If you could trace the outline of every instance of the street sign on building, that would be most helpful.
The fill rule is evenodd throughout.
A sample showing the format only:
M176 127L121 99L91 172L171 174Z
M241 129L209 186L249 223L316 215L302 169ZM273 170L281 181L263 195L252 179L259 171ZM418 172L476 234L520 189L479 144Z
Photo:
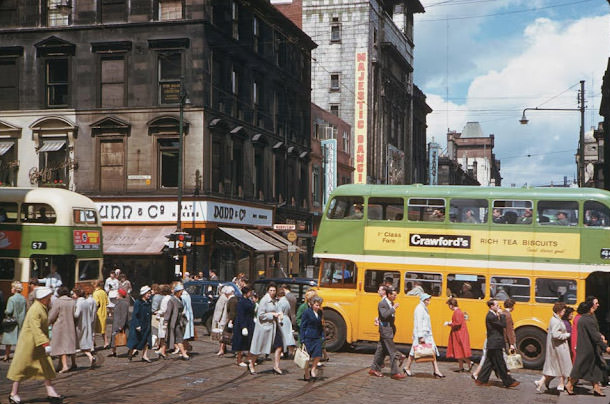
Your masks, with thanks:
M273 230L282 231L292 231L296 230L296 225L294 224L290 224L280 223L278 224L273 224Z

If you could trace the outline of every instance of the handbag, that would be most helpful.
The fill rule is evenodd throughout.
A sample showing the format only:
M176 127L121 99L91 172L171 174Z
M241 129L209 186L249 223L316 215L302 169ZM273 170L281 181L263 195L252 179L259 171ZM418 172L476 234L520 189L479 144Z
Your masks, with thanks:
M2 323L2 328L6 330L12 329L13 328L18 325L17 319L14 317L8 316L10 317L7 317L3 318Z
M430 362L434 361L436 356L436 352L434 348L431 344L421 344L414 347L414 357L416 363L423 362Z
M510 370L523 368L523 364L521 355L514 350L506 356L506 364L508 369Z
M307 365L310 359L310 355L307 352L306 348L304 344L303 344L295 351L294 358L294 362L299 368L304 369Z
M125 332L126 331L121 331L117 333L116 333L114 337L114 343L116 347L125 346L127 345L127 336Z

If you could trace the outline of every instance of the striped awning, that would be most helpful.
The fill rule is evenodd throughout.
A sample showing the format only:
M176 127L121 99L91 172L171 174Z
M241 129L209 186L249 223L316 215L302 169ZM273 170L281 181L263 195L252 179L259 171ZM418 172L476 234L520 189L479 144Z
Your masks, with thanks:
M14 142L0 142L0 156L1 156L7 153L11 148L14 144Z
M39 152L48 152L57 151L64 147L66 141L65 139L63 140L45 140L43 144L39 150Z

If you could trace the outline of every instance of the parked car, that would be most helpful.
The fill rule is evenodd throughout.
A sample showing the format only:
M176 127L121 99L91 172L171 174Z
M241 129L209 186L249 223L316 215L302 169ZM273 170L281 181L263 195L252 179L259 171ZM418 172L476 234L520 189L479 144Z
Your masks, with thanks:
M194 281L189 281L184 284L185 289L191 297L194 319L201 319L201 323L206 327L208 333L211 333L211 326L215 305L218 298L223 287L228 285L234 288L236 296L241 296L241 292L238 286L232 282L222 282L215 280L192 280Z
M285 283L290 288L291 292L295 294L297 298L297 308L304 300L305 292L310 288L317 286L317 280L312 278L262 278L253 282L254 289L260 298L265 295L268 284L272 282L276 284L278 287Z

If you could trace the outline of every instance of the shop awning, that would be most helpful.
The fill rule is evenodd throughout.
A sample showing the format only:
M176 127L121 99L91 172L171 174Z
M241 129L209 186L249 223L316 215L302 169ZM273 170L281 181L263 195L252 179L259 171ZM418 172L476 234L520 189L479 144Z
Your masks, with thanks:
M15 142L0 142L0 156L4 155L4 154L10 150L14 143Z
M65 139L63 140L52 140L44 141L43 145L40 147L39 152L48 152L57 151L64 147L66 141Z
M256 236L256 235L247 230L243 229L229 228L223 227L219 227L220 230L229 235L235 239L247 245L255 250L259 252L279 252L281 249Z
M104 254L119 255L160 255L167 239L165 236L175 232L175 225L173 226L103 226L103 246Z

